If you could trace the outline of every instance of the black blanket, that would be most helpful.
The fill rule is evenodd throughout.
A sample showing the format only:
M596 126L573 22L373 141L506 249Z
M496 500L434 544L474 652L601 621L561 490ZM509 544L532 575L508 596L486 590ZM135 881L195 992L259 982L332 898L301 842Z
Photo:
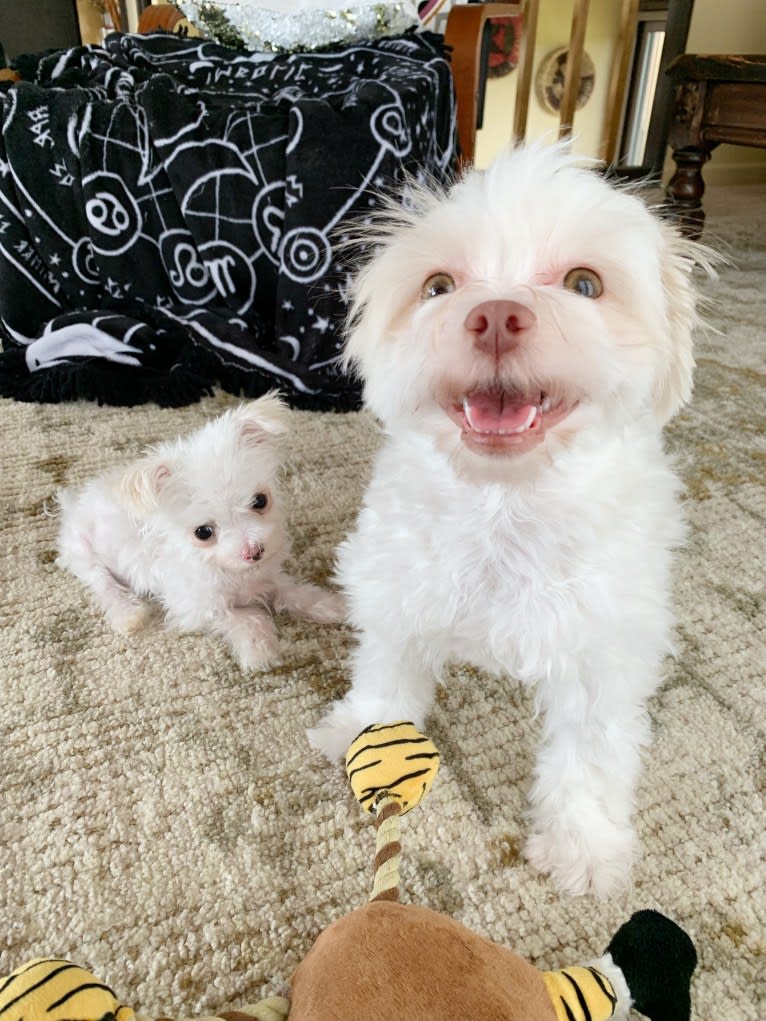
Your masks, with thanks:
M358 387L343 376L337 364L349 269L332 249L342 223L361 217L405 170L444 179L452 174L455 155L454 102L449 67L436 37L415 34L318 53L275 56L236 53L214 44L163 34L143 36L112 34L101 47L83 47L39 57L32 82L24 81L4 90L0 159L0 394L26 400L57 401L85 398L112 404L185 404L218 386L252 396L277 385L295 406L346 409L358 404Z

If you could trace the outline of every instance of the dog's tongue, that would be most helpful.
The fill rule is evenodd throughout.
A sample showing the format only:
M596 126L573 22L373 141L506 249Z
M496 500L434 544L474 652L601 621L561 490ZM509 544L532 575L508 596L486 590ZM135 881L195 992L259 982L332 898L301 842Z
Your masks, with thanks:
M537 405L528 402L520 395L511 395L501 392L483 391L470 394L465 397L463 406L466 419L471 429L485 433L500 433L522 431L534 421Z

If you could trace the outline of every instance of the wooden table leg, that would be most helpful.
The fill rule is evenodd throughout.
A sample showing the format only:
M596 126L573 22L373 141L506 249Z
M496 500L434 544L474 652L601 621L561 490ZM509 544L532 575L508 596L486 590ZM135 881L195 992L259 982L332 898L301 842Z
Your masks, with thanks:
M677 167L667 186L666 193L672 207L670 211L684 234L696 241L701 236L705 218L702 202L705 186L701 170L710 157L711 148L695 147L687 147L672 151L672 157Z
M674 218L684 234L695 239L699 238L702 232L705 216L701 203L705 188L701 169L709 159L713 146L704 140L702 122L707 83L688 80L680 82L676 89L669 141L676 169L667 186L666 193L669 200L668 213Z

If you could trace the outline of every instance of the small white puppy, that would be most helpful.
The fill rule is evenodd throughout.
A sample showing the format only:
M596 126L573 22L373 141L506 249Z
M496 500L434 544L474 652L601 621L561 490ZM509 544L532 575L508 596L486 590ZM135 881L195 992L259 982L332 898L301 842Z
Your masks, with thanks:
M181 631L214 631L228 640L243 669L263 669L278 657L277 633L270 611L290 611L323 623L342 620L343 603L341 595L292 580L282 566L289 549L285 512L277 485L284 437L287 431L287 409L276 395L270 394L221 415L186 437L157 445L131 465L112 469L76 490L64 489L58 495L61 514L57 562L87 584L114 629L127 634L142 626L149 611L148 599L156 599L165 611L167 623Z
M636 845L631 818L641 748L648 740L646 702L661 678L663 659L671 648L670 553L683 537L678 481L663 449L661 428L691 395L695 297L690 281L692 247L630 195L554 146L508 151L485 172L471 172L444 195L416 187L367 234L379 247L356 279L346 356L363 378L366 404L381 419L386 433L354 532L339 550L339 575L360 640L353 659L352 688L309 735L313 744L334 759L367 724L405 718L422 725L444 665L461 660L534 686L544 728L532 788L527 858L566 891L606 893L626 881Z

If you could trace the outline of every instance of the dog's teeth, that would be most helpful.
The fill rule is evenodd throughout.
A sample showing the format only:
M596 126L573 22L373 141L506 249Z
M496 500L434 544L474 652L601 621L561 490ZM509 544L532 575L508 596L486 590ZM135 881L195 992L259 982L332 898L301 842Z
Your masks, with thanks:
M475 424L473 420L469 401L466 396L463 400L463 410L466 421L469 426L472 430L475 430Z
M546 396L541 402L540 407L541 412L545 413L549 411L552 406L552 402L550 397Z
M534 405L530 407L526 420L520 425L515 428L506 429L500 428L493 430L480 429L477 425L473 417L471 408L468 399L464 397L462 406L466 422L469 428L477 432L495 432L499 435L510 435L519 434L524 432L531 428L542 410L540 405Z

